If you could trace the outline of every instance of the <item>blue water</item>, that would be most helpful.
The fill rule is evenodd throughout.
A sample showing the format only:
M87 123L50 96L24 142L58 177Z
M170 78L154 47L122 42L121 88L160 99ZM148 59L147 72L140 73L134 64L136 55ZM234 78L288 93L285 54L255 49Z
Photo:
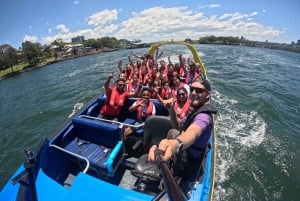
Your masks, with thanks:
M219 111L216 117L217 148L218 148L215 192L214 196L215 200L300 200L300 107L300 54L276 50L234 46L196 45L201 57L207 68L209 78L213 87L213 98L215 106ZM127 56L131 50L121 50L116 52L104 53L82 57L50 65L7 79L0 81L0 131L0 186L1 188L24 159L23 149L28 146L35 148L43 137L47 137L54 132L56 128L66 120L76 103L87 103L91 98L100 93L108 72L117 72L117 59L123 59L123 63L127 63ZM174 46L163 49L166 54L171 55L174 61L183 50L181 46ZM137 49L133 52L140 54L144 53L146 49ZM189 56L188 51L184 51L183 56ZM171 53L167 53L170 49Z

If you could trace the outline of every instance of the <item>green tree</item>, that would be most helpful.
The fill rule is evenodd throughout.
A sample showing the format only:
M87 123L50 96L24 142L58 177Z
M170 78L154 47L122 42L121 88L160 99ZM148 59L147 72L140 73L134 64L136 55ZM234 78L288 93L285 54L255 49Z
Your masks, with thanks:
M189 38L187 38L183 41L190 43L192 43L192 40Z
M39 63L41 55L42 46L38 43L34 43L27 41L26 41L22 43L22 48L24 55L25 60L29 63L29 66L35 66Z
M17 64L18 60L17 54L17 50L9 46L5 51L1 53L0 58L0 62L1 70L8 69L6 68L11 68L12 72L14 71L13 68L14 65Z
M101 40L102 42L104 47L106 47L113 48L118 47L119 43L119 41L114 37L102 37Z

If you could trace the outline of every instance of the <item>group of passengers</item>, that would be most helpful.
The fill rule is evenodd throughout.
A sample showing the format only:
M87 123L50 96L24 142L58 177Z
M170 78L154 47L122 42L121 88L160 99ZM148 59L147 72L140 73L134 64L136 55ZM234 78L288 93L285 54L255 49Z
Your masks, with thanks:
M100 118L113 119L118 117L127 98L134 97L139 98L129 107L129 111L137 110L137 121L142 122L149 116L156 114L155 106L151 99L156 99L163 104L169 113L171 122L175 129L171 129L168 134L168 139L164 139L157 145L153 145L149 151L149 161L155 161L155 149L160 149L164 153L162 157L164 160L168 160L175 156L178 151L186 151L185 167L182 174L184 174L199 164L196 162L200 157L198 152L206 147L213 128L213 120L212 115L217 112L210 104L210 84L202 75L200 64L188 59L187 60L180 54L178 58L178 63L173 64L168 56L168 64L163 60L158 61L162 54L157 51L155 56L146 53L142 57L132 53L138 60L134 63L128 55L129 61L123 69L122 65L122 61L117 62L120 73L115 83L109 83L114 76L114 73L109 74L104 86L106 91L107 99L100 112ZM125 139L132 131L132 129L125 129Z
M119 76L115 83L110 86L110 82L116 73L110 73L104 85L107 97L107 101L100 111L101 118L110 119L117 119L125 102L126 99L132 97L140 98L144 101L135 104L134 108L129 111L137 110L137 121L144 121L147 116L155 114L155 112L149 112L152 108L148 105L152 103L151 99L157 99L165 106L173 105L179 121L185 118L189 108L189 104L190 84L197 79L202 80L202 73L200 68L200 64L194 62L189 59L187 63L181 54L178 58L179 62L174 65L168 56L168 66L164 60L160 60L157 64L156 60L162 55L162 53L155 58L153 55L148 54L144 54L144 56L139 56L133 53L131 54L140 59L135 62L132 61L130 56L127 57L129 61L123 69L122 64L122 60L118 61ZM139 118L141 114L143 119ZM148 93L149 97L145 98ZM143 111L142 115L139 111Z

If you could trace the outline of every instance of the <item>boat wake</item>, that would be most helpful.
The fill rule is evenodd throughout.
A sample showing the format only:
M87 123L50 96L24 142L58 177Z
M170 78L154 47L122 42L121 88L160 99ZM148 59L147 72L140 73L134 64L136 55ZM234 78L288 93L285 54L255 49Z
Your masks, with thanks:
M223 184L230 179L230 173L229 171L241 168L241 162L240 158L244 158L250 148L259 146L265 138L266 130L266 124L261 116L260 117L256 111L242 111L238 106L238 101L227 97L215 90L214 95L214 104L218 111L215 124L217 139L217 162L215 194L215 200L224 200L230 193L230 189L226 189Z

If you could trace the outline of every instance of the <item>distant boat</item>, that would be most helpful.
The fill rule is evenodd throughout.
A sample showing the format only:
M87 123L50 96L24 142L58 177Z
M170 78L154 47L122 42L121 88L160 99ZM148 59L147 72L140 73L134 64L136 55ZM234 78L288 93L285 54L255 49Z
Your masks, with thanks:
M16 171L0 192L0 200L7 201L23 200L28 201L78 201L87 200L91 201L118 200L126 201L165 200L212 200L213 194L216 152L214 132L203 155L203 161L199 165L198 176L189 186L189 191L184 195L181 188L188 186L180 186L176 183L179 178L174 178L166 163L158 161L158 165L147 162L147 153L151 144L156 144L165 137L171 126L168 116L168 112L158 100L153 99L156 109L156 116L151 116L146 119L145 123L138 126L133 125L137 115L128 111L129 106L137 99L133 98L127 100L120 115L120 122L101 119L96 116L106 100L105 94L101 94L95 98L71 117L68 123L54 135L42 141L39 147L35 153L29 149L24 150L28 159ZM186 43L173 41L156 43L149 48L148 52L152 55L159 46L171 44L183 45L190 49L196 62L201 64L203 74L206 78L206 70L193 45ZM123 138L123 131L126 126L135 127L136 131L125 142Z

